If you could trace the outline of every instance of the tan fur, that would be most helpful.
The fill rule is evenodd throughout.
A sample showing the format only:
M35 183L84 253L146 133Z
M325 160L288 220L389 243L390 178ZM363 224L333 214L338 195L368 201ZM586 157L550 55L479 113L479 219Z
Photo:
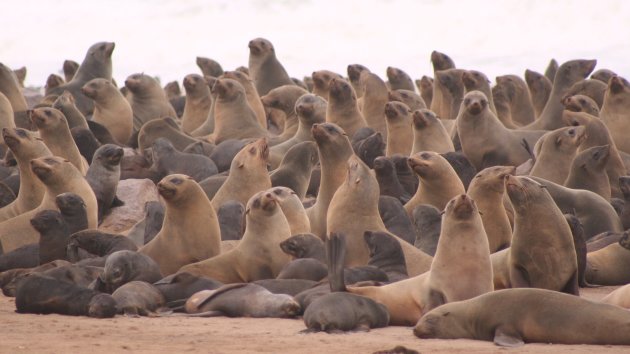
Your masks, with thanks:
M92 120L105 126L117 141L124 144L128 142L133 132L133 112L130 104L113 84L108 80L99 78L89 81L82 89L83 93L94 101L94 111Z

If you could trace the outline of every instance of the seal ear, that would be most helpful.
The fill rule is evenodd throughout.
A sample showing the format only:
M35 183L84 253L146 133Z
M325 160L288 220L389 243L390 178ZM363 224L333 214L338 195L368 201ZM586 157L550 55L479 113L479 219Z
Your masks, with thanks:
M508 333L505 328L499 326L495 331L494 339L494 343L499 346L510 347L519 347L524 345L524 342L520 335L516 334Z

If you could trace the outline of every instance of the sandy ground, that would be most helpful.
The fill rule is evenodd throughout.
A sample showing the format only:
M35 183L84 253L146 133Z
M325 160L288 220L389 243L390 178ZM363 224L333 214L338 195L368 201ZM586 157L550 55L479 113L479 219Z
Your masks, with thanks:
M425 353L454 353L522 352L529 353L556 352L589 353L613 352L630 353L630 347L570 345L528 344L518 349L503 349L490 342L467 340L420 340L413 335L410 327L391 327L373 330L367 333L329 334L322 333L308 334L298 333L305 328L301 319L201 318L134 318L119 316L112 319L99 319L54 315L29 315L16 313L14 299L0 295L0 353L117 353L121 352L146 353L171 353L194 352L217 353L235 352L252 353L366 353L393 348L400 345ZM582 290L582 296L591 299L599 299L614 289L613 286Z

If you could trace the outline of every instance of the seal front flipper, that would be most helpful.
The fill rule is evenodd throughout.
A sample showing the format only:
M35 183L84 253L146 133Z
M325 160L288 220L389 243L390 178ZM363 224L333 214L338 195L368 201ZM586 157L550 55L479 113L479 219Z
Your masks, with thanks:
M509 330L503 327L498 326L495 330L494 337L494 343L499 346L510 347L519 347L524 345L524 342L520 335Z
M345 284L344 266L346 251L345 237L343 234L332 232L326 242L326 253L328 268L328 276L331 292L343 292L347 291Z
M447 303L446 297L444 293L441 291L433 289L430 289L426 305L423 309L423 313L426 313L432 309L433 309L446 303Z

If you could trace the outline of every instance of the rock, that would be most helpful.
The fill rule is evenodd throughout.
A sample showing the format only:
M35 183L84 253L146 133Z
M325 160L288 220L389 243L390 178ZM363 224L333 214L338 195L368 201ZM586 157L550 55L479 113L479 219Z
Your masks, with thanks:
M158 201L157 187L150 179L126 179L119 182L117 191L117 195L125 204L122 206L111 209L111 213L105 217L98 229L105 232L124 234L140 221L144 218L144 207L146 202L151 201Z

